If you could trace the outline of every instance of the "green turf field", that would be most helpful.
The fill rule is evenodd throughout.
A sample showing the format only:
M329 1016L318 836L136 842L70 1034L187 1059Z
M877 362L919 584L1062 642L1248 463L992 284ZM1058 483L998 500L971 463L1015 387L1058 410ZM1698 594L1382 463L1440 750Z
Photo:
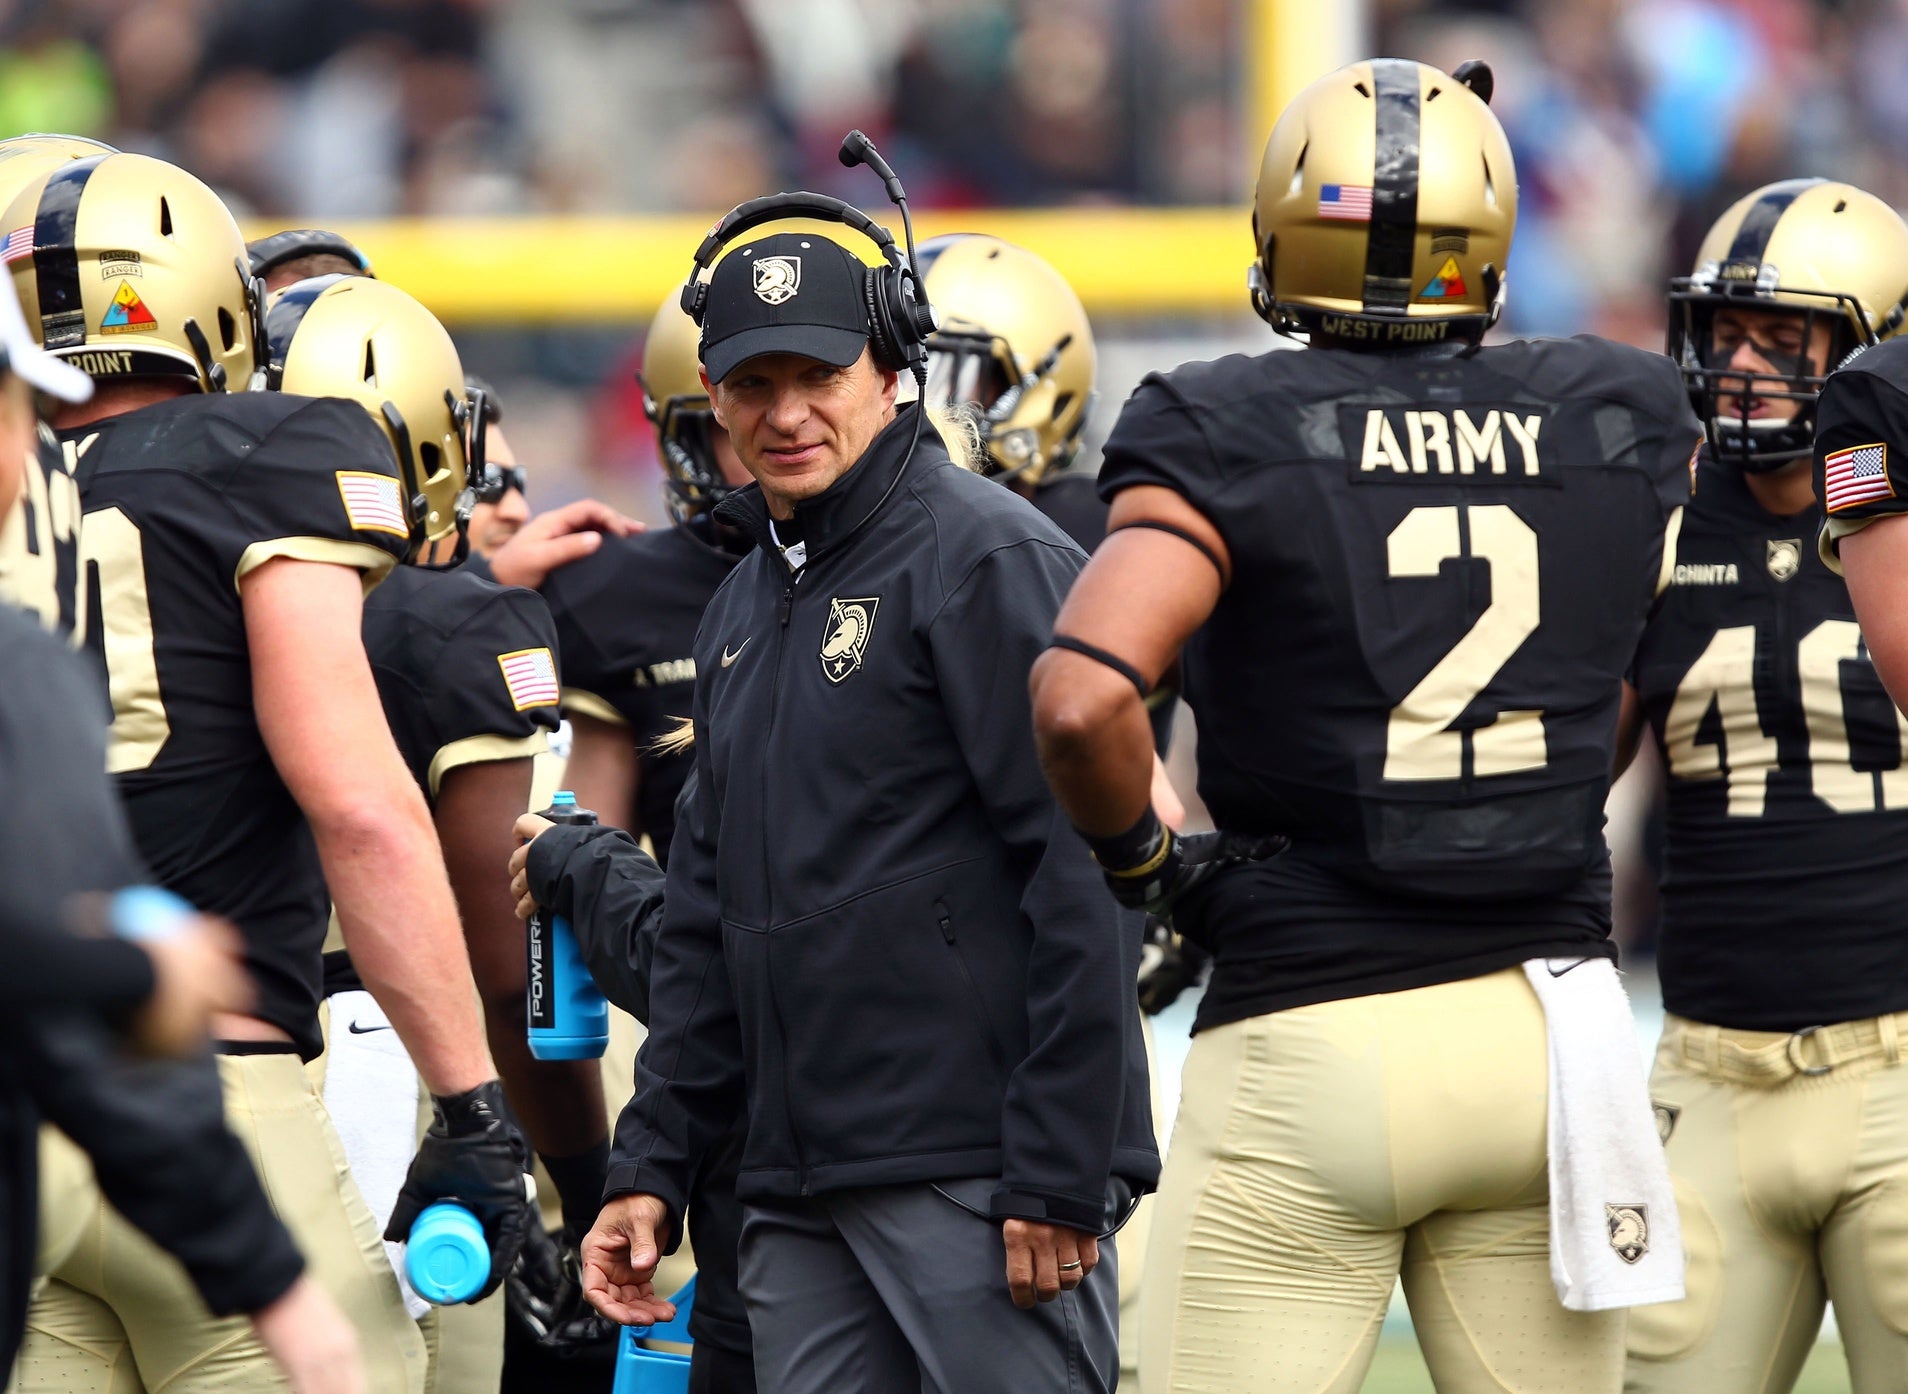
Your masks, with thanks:
M1434 1388L1414 1342L1407 1339L1386 1337L1380 1344L1370 1372L1363 1387L1363 1394L1434 1394ZM1839 1343L1824 1341L1815 1348L1795 1388L1794 1394L1848 1394L1849 1386L1842 1348Z

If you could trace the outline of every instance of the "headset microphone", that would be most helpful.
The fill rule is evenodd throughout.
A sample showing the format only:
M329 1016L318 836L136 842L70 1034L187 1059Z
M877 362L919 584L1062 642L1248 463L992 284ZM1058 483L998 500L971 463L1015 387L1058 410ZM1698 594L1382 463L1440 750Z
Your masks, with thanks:
M907 253L907 276L914 286L915 300L905 311L914 319L919 337L923 339L939 328L939 317L927 300L915 269L917 263L915 240L907 197L901 181L864 132L854 128L844 138L838 153L839 163L848 168L864 165L882 179L887 195L901 212ZM924 389L926 379L925 360L914 364L914 375Z

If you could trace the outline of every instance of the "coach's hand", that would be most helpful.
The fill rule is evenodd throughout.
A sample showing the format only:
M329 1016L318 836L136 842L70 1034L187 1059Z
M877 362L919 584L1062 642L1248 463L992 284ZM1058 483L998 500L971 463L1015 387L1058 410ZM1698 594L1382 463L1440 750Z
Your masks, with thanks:
M527 921L535 912L538 906L529 889L527 867L531 843L545 831L556 825L539 815L526 813L518 818L514 826L514 832L520 843L512 854L508 864L508 870L511 877L511 893L516 899L516 914L519 919Z
M538 589L551 572L593 553L601 544L603 533L621 537L644 530L644 525L597 501L584 499L535 516L489 558L491 573L499 583Z
M501 1083L493 1079L461 1095L433 1097L434 1118L411 1164L384 1236L390 1242L405 1242L418 1215L433 1202L451 1200L468 1208L482 1223L491 1256L489 1279L472 1301L486 1297L504 1281L516 1259L536 1212L528 1199L525 1178L529 1160L527 1144L506 1109Z
M1098 1264L1098 1242L1096 1236L1064 1225L1010 1218L1003 1223L1007 1279L1013 1301L1022 1310L1032 1310L1038 1302L1052 1302L1061 1292L1074 1290Z
M656 1196L631 1192L608 1200L581 1248L584 1293L592 1305L607 1318L623 1325L653 1325L673 1319L676 1309L673 1303L656 1296L652 1280L668 1235L667 1206Z
M333 1300L308 1274L301 1275L285 1293L252 1316L253 1330L286 1377L293 1394L361 1394L367 1387L354 1328Z
M195 914L178 929L163 937L140 941L151 961L155 988L146 1002L133 1015L129 1024L129 1044L144 1054L178 1057L202 1049L214 1014L251 1011L256 992L242 962L243 944L238 932L224 920Z

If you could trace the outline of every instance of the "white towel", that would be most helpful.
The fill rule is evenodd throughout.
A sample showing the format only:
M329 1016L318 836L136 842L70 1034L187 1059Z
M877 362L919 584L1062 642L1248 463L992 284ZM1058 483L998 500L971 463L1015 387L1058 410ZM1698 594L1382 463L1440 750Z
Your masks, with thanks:
M410 1056L376 1000L366 991L343 991L329 997L330 1025L323 1097L355 1181L382 1232L389 1219L416 1149L420 1082ZM385 1248L413 1319L423 1316L431 1307L413 1291L405 1276L402 1245L386 1241Z
M1522 965L1546 1014L1549 1067L1550 1272L1564 1308L1593 1311L1678 1300L1684 1296L1684 1252L1667 1163L1653 1115L1630 1007L1613 965L1607 958L1532 960Z

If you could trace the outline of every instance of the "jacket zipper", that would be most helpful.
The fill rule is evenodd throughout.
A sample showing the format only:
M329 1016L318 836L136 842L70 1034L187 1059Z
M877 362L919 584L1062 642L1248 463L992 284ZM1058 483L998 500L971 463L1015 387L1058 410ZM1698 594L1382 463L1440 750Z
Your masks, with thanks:
M1007 1061L1005 1048L993 1026L983 994L957 943L950 913L945 905L936 905L940 932L975 1003L978 1025L981 1029L986 1047L1004 1082L1012 1074Z
M768 986L776 1033L780 1044L779 1056L783 1082L784 1111L797 1162L799 1195L806 1197L811 1193L801 1132L795 1121L788 1063L789 1053L787 1036L773 965L774 882L771 876L767 881L766 896L764 957L769 968ZM772 675L769 718L764 743L772 742L779 706L779 698L794 591L801 573L793 572L785 583L779 603L779 620L776 639L777 652ZM769 800L767 749L761 768L760 796L761 837L765 854L770 832L768 816Z

